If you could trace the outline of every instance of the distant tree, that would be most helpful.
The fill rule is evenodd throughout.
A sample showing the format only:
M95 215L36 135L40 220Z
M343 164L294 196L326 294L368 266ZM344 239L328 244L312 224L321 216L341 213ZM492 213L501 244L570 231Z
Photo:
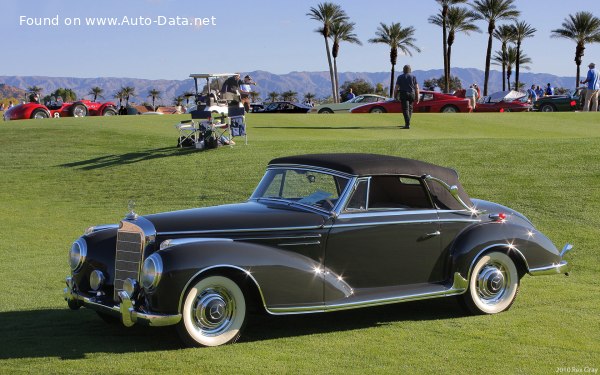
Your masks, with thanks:
M332 52L334 71L335 86L336 94L339 94L340 90L338 73L337 68L337 58L339 54L340 42L347 42L355 44L362 45L361 42L354 33L355 22L337 21L332 24L330 31L330 37L333 41ZM338 97L338 103L342 99Z
M280 94L276 92L270 92L268 95L269 101L272 102L273 102L277 101L280 96Z
M315 95L309 92L305 94L304 97L305 102L311 103L314 102L315 96Z
M153 111L156 111L155 102L156 99L161 99L161 96L160 98L161 91L160 91L156 89L150 89L148 92L148 93L147 97L151 97L152 99L152 105Z
M185 99L183 95L178 95L180 96L176 96L173 100L173 104L176 106L181 106L183 102Z
M379 95L386 96L388 91L387 87L385 87L383 83L377 83L375 87L375 94Z
M441 14L429 18L429 22L435 25L448 28L447 46L446 50L447 55L445 59L446 69L445 73L443 77L451 77L451 60L452 46L454 43L456 37L456 33L462 32L468 35L471 32L481 32L481 30L473 23L476 18L475 13L465 8L453 6L448 8L447 15L444 19ZM449 92L451 89L449 80L441 86L442 91Z
M348 17L340 5L328 2L317 4L317 7L311 7L309 11L306 15L310 18L320 23L322 26L315 30L315 31L323 36L325 41L326 53L328 61L332 90L332 96L337 103L337 95L333 68L331 58L331 54L329 45L330 31L333 23L340 22L344 22L348 20Z
M379 43L388 45L390 49L391 75L389 93L389 97L393 96L395 70L395 66L397 62L398 49L406 55L412 56L412 49L420 53L420 49L413 43L416 41L413 36L416 30L411 26L403 28L400 23L393 23L389 26L381 22L376 32L376 37L368 40L371 43Z
M592 13L583 11L584 12L578 12L574 15L570 15L563 21L562 28L558 29L552 30L551 37L556 38L563 38L572 40L576 42L575 61L577 69L576 78L576 88L579 84L580 80L580 66L582 62L582 57L584 56L585 44L600 43L600 19L594 16Z
M509 25L501 25L494 30L493 37L497 39L501 42L502 64L502 83L503 87L502 90L505 91L506 89L506 83L504 79L506 75L507 46L509 42L514 42L515 36L513 32L513 28Z
M562 87L555 87L554 90L554 94L557 95L565 95L570 93L570 90L566 88Z
M431 78L429 79L425 79L423 85L424 89L432 91L438 86L438 80L435 78Z
M351 81L346 81L341 87L341 92L349 92L350 89L352 89L354 94L357 95L372 93L375 91L374 87L369 83L363 79L359 78Z
M260 97L260 92L255 91L251 91L249 95L250 95L251 99L252 102L256 102Z
M119 107L122 107L122 102L124 98L125 100L125 94L123 86L122 88L118 90L118 91L113 94L113 97L119 100Z
M33 86L31 86L27 87L27 92L32 94L36 94L39 96L43 90L44 89L35 85Z
M288 101L293 102L297 101L297 97L298 93L292 90L288 90L288 91L282 93L281 95L284 101Z
M517 52L517 56L515 68L515 80L516 84L515 86L515 90L518 90L519 84L520 58L520 54L522 42L525 38L533 37L537 30L530 25L524 21L518 21L511 26L516 43Z
M129 106L129 100L131 96L135 96L135 88L131 86L124 86L126 87L122 87L123 94L126 101L126 106Z
M489 75L492 55L493 33L496 27L496 22L500 20L512 20L519 16L520 12L516 8L514 4L514 0L476 0L471 4L478 20L482 20L488 22L488 41L486 55L483 96L488 95L488 91Z
M53 92L44 97L42 100L43 103L51 101L53 97L56 101L60 96L64 102L72 102L76 100L77 100L77 95L72 89L64 88L58 88Z
M436 86L443 90L445 85L446 79L444 75L440 76L442 77L428 79L424 81L424 87L430 90L435 90ZM449 80L448 79L450 92L454 92L454 91L462 89L462 83L459 77L455 76L451 76Z
M516 47L510 46L507 48L505 64L506 62L506 78L507 86L510 90L510 79L512 74L512 70L516 63L517 57ZM531 69L525 64L529 64L533 61L524 53L521 53L520 60L520 66L527 70ZM502 51L497 51L493 59L495 65L501 65L503 60L503 56Z
M97 86L93 87L92 87L88 93L88 95L92 95L93 96L93 100L91 101L95 102L96 101L98 97L103 98L102 94L104 93L104 90L101 88Z

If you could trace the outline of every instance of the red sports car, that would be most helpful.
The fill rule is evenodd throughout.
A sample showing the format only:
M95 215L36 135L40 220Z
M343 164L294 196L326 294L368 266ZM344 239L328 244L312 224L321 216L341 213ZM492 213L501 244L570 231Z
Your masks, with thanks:
M485 97L477 103L474 112L521 112L530 111L532 106L527 101L526 94L514 91L501 91Z
M54 117L54 118L63 117L105 116L117 115L116 105L111 102L100 103L87 100L81 100L73 103L53 103L47 106L41 104L36 102L31 102L15 106L4 112L4 120L36 119Z
M468 100L459 98L455 96L431 91L420 91L420 102L414 104L414 112L417 113L421 112L425 113L430 112L434 113L441 112L448 113L467 112L471 112L472 108ZM402 113L402 104L397 99L388 99L388 101L372 103L356 107L350 110L351 113Z

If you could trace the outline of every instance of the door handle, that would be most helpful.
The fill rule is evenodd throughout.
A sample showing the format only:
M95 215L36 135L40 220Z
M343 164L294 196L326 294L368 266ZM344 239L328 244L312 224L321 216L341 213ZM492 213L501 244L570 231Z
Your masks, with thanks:
M438 236L442 235L441 234L441 233L439 230L432 233L429 233L425 235L426 238Z

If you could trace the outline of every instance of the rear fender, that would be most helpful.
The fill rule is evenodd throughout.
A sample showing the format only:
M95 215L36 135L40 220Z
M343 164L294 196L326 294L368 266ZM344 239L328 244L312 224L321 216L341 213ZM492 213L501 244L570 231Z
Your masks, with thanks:
M210 274L235 274L238 282L243 282L257 288L263 305L267 311L272 307L300 306L304 305L311 306L323 304L324 279L332 280L327 283L335 286L334 278L325 272L320 263L308 257L292 252L257 244L238 242L225 239L199 239L195 241L187 239L181 243L158 251L162 259L164 268L162 278L156 290L150 297L153 311L171 313L180 311L185 293L199 279Z
M559 252L553 243L545 236L534 228L503 222L488 222L476 225L461 234L453 243L451 252L452 256L453 272L459 272L464 277L468 279L472 268L476 260L484 254L493 251L500 251L510 256L523 274L528 273L533 269L558 263L562 260Z

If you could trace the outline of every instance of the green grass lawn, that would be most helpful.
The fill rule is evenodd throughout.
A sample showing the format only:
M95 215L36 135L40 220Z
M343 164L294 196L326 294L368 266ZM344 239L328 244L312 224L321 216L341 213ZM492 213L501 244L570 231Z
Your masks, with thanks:
M177 149L175 123L186 116L152 116L33 120L0 123L0 373L192 373L340 373L549 374L561 369L600 369L600 258L598 250L600 215L600 117L592 113L507 113L503 114L414 115L412 130L400 130L401 115L248 115L249 143L201 152ZM499 202L525 214L559 247L570 241L575 249L567 258L574 266L571 276L524 277L516 302L508 312L493 316L465 316L453 299L441 299L334 313L279 317L252 317L240 342L219 348L183 349L171 328L128 328L106 325L91 310L69 311L62 297L63 280L68 273L67 252L70 245L89 225L118 222L126 214L128 200L134 199L137 213L142 214L245 200L258 182L269 160L284 155L323 152L370 152L415 158L458 169L465 189L473 197Z

